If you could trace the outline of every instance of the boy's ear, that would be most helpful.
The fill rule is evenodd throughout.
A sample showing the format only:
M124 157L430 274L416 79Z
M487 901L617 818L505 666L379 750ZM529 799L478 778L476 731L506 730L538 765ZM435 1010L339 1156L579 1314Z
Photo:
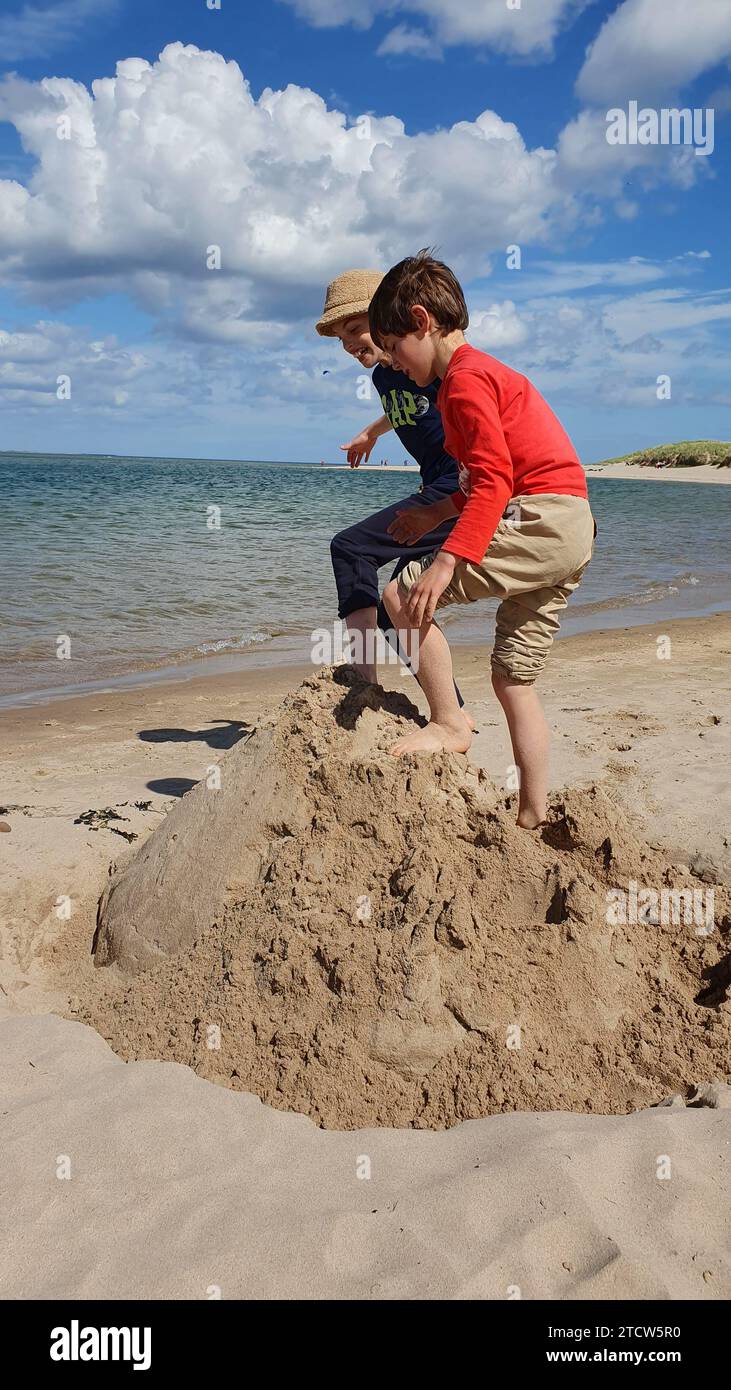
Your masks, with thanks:
M412 305L411 314L412 320L414 327L414 332L421 333L427 333L430 329L430 314L421 304Z

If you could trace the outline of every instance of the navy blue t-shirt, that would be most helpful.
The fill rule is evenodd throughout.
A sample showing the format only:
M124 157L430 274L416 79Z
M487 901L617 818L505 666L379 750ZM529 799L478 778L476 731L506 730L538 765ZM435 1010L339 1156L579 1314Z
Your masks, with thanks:
M459 490L457 462L445 451L443 422L436 405L436 396L441 383L438 378L425 388L418 386L404 373L379 363L373 370L372 379L380 397L384 413L389 419L402 444L417 462L425 485L438 485L448 492Z

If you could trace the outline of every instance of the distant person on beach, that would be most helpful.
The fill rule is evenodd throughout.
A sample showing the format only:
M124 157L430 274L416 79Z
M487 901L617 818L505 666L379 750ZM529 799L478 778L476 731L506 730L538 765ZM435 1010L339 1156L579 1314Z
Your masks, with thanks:
M541 395L526 377L466 343L464 333L469 321L463 291L450 269L424 251L393 266L374 293L369 318L372 341L418 385L441 378L437 403L444 419L446 448L460 461L458 491L402 519L414 536L451 516L459 518L445 541L401 569L384 590L384 600L396 630L413 629L412 660L418 650L420 683L429 702L430 722L394 744L392 754L468 750L473 731L455 699L450 648L434 617L436 609L498 597L491 680L507 719L519 781L518 825L534 830L546 819L549 733L534 682L545 665L562 612L591 559L596 529L589 504L584 472L568 435Z
M445 500L458 488L457 462L445 449L443 424L436 403L439 382L432 379L418 388L406 374L393 368L387 355L374 345L369 332L368 311L371 298L382 278L382 271L352 270L341 275L328 286L323 314L315 328L322 337L339 337L344 349L371 373L384 412L343 447L352 469L367 461L378 438L392 428L419 466L422 480L419 491L337 534L331 542L331 555L338 595L338 616L344 620L361 659L353 663L367 681L376 682L375 643L377 626L386 634L393 626L379 597L378 568L396 560L392 578L414 557L428 554L447 539L457 514L424 527L419 513ZM464 703L456 690L459 707ZM419 516L418 526L411 518Z

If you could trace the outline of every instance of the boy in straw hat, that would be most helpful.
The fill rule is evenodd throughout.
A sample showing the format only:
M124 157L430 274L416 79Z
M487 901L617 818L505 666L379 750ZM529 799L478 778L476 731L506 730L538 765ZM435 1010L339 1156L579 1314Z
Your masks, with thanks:
M338 615L346 622L350 637L355 639L356 667L367 680L376 682L375 643L377 626L388 634L393 626L379 597L378 568L395 560L394 576L413 558L429 553L445 541L457 517L448 499L458 488L457 464L445 449L443 424L436 403L438 380L419 387L402 372L393 368L387 355L373 343L369 332L368 313L371 298L383 278L381 272L355 269L342 274L328 286L324 310L315 328L321 336L338 338L346 351L371 373L384 412L343 448L353 469L367 460L378 438L393 428L406 449L418 461L422 481L420 491L336 535L330 545L338 596ZM415 525L412 517L429 508L429 526ZM456 690L459 706L464 703Z
M596 530L588 500L585 475L571 441L550 407L528 379L464 341L468 315L461 287L449 268L424 251L395 265L383 279L370 305L371 336L416 383L441 378L438 400L445 422L447 443L460 461L459 488L451 502L459 519L446 540L430 554L414 560L385 589L384 600L397 629L411 628L419 653L419 679L430 706L430 723L395 743L392 754L468 750L472 733L454 697L451 654L433 614L448 604L499 598L492 661L493 687L506 715L520 784L518 825L534 830L546 818L549 733L534 683L544 667L562 612L591 558Z

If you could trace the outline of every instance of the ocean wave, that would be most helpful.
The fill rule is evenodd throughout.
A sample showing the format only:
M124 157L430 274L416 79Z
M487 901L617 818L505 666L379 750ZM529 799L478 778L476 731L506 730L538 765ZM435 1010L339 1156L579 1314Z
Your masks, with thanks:
M689 573L673 577L673 580L651 582L643 589L610 596L604 599L582 603L580 599L572 604L572 610L580 609L586 613L613 610L618 608L642 606L664 600L678 593L681 587L688 586L694 587L699 585L701 581L697 576Z
M270 632L257 632L246 634L236 638L232 637L220 639L199 644L193 649L196 654L207 655L227 650L239 650L271 640L275 634Z

